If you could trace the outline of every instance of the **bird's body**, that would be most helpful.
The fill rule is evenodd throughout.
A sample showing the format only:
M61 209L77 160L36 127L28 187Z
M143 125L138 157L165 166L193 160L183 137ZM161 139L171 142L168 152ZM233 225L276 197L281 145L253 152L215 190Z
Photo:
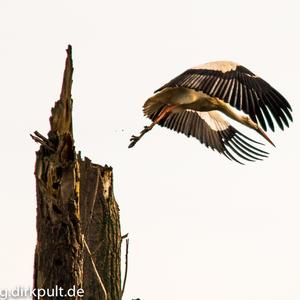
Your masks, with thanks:
M281 129L289 125L288 120L292 121L291 108L286 99L266 82L241 65L228 61L216 61L189 69L166 84L156 91L154 95L147 100L144 105L144 114L154 122L142 131L140 136L131 138L130 148L147 132L157 124L194 137L198 139L207 146L217 150L229 158L239 162L233 154L247 160L259 160L268 153L259 149L254 144L260 144L247 137L238 131L223 118L222 113L244 125L255 130L267 140L274 145L263 130L267 130L267 126L274 131L274 119Z
M193 109L199 111L208 111L217 109L218 102L219 102L217 98L211 97L200 91L195 91L195 90L183 87L178 87L174 88L166 88L161 91L157 93L146 101L144 105L144 111L147 115L147 108L153 109L157 103L161 104L170 105L176 105L177 109L175 109L175 112L180 110L189 109Z

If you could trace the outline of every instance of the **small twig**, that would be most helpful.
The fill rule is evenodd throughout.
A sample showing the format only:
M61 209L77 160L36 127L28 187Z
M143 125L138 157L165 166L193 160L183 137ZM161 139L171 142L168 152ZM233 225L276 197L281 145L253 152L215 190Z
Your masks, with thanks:
M48 143L49 141L49 140L37 131L34 131L34 134L45 142Z
M53 152L55 152L55 149L48 145L48 140L45 141L41 138L35 136L31 134L30 135L34 141L42 145L49 150Z
M129 240L127 237L126 242L126 247L125 262L125 272L123 284L122 288L121 297L122 299L123 295L125 288L127 276L128 268L128 254L129 244Z
M82 233L82 237L83 241L88 253L92 264L96 275L100 285L103 291L104 296L105 300L107 300L107 293L104 285L100 275L99 272L98 272L91 253L88 245L83 234Z
M124 234L126 235L121 236L121 239L123 239L127 238L129 233Z

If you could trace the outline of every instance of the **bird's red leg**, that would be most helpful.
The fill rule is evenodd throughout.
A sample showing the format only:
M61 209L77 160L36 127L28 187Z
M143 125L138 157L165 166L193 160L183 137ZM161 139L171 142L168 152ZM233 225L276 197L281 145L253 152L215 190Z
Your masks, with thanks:
M155 124L156 125L157 124L171 112L176 106L177 105L171 105L166 107L165 107L153 122L152 124L148 126L149 130L153 128Z
M141 131L139 136L135 136L133 135L130 140L131 142L129 146L128 147L130 148L134 146L141 138L143 135L149 131L164 118L177 106L175 105L168 105L163 109L157 117L149 126L145 126L145 128Z

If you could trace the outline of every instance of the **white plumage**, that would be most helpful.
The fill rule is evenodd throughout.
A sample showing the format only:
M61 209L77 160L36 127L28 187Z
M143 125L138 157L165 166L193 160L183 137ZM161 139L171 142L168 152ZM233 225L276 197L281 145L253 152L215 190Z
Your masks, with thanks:
M192 69L204 69L209 70L220 71L223 73L230 71L235 70L238 65L237 63L229 61L213 61L215 62L210 62L193 67Z

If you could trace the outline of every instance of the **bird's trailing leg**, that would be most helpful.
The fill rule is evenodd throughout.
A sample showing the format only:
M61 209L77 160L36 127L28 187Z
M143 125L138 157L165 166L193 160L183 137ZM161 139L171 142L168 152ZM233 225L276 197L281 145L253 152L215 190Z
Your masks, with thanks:
M128 148L132 148L141 138L144 134L151 130L155 124L154 122L149 126L145 126L143 130L141 131L139 136L132 135L132 137L130 139L131 143L129 144Z
M164 118L177 106L175 105L169 105L165 107L155 119L150 126L145 126L143 130L141 131L139 136L136 136L132 135L132 137L130 139L131 143L129 144L128 148L132 148L141 138L143 135L149 131Z

